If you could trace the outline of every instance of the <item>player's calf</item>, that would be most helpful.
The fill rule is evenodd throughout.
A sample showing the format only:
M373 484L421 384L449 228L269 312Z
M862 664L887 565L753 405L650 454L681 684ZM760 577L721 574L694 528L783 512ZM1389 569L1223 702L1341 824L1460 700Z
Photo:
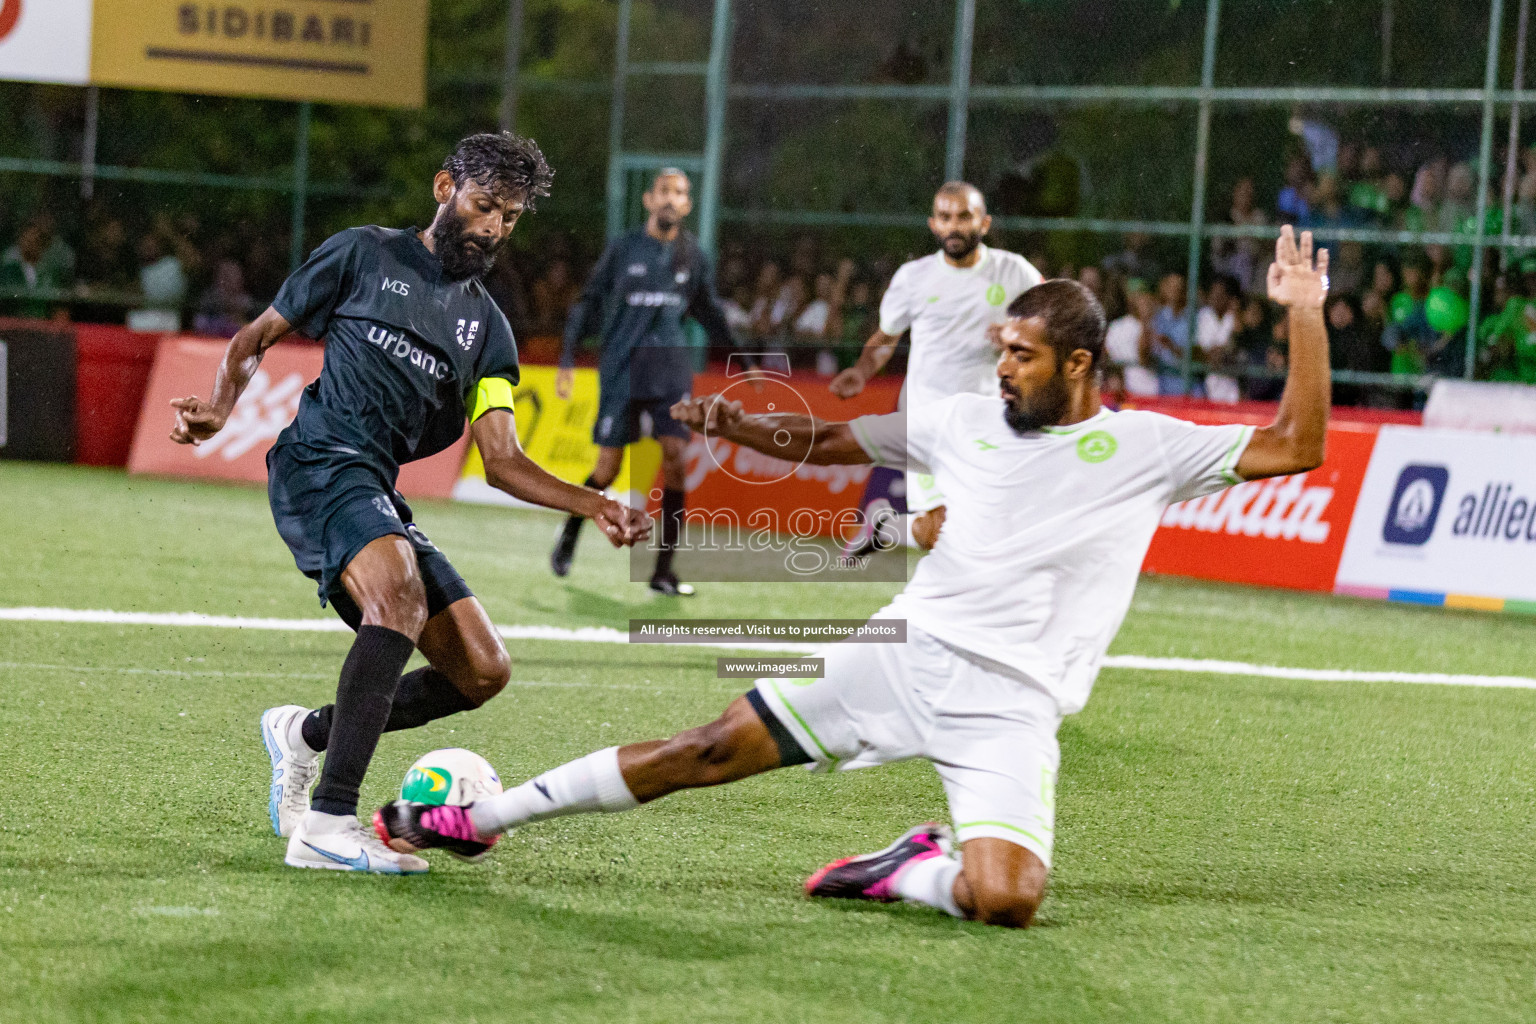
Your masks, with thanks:
M504 644L478 600L466 597L430 619L421 633L417 646L443 678L470 707L478 707L495 696L507 685L511 671L510 660Z
M716 721L681 732L669 739L621 747L618 759L626 782L638 801L643 803L683 789L708 787L731 782L780 767L782 762L779 746L745 696L734 701Z

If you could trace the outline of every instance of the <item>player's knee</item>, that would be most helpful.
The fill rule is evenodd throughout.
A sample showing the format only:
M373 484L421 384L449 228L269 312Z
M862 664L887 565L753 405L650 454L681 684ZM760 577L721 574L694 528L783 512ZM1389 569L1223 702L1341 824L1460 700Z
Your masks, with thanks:
M681 443L666 446L663 451L662 474L664 487L673 490L686 490L686 466L685 449Z
M474 663L474 678L471 683L471 689L466 695L478 705L483 704L501 692L509 682L511 669L509 657L503 645L497 644L494 649L477 654Z
M1010 881L984 879L969 882L973 906L972 917L981 923L1004 927L1023 928L1029 925L1044 896L1044 876L1037 879L1029 878Z
M428 618L426 595L421 579L414 574L402 577L371 595L362 608L364 624L382 626L418 639Z

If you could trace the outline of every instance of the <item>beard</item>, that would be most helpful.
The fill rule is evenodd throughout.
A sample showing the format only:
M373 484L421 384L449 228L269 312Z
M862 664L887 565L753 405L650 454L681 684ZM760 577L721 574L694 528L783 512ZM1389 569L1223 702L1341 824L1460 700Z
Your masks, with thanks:
M969 256L980 245L981 237L979 233L968 234L956 233L947 236L943 239L941 244L947 256L955 260L962 260Z
M453 281L458 281L482 275L491 269L500 246L488 246L466 230L464 221L451 211L431 230L436 253L442 265L445 277Z
M1004 418L1010 428L1020 436L1039 431L1043 427L1057 424L1067 412L1070 405L1070 395L1064 375L1058 373L1032 395L1026 396L1020 393L1007 381L1001 382L1000 387L1005 403Z

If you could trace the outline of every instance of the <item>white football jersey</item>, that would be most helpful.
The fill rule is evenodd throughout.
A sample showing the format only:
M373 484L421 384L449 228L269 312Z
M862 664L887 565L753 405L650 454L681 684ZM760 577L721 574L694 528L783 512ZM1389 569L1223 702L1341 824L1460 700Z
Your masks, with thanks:
M1249 425L1202 426L1151 412L1104 410L1082 423L1020 435L1006 425L1002 398L964 394L898 413L857 418L850 424L859 443L877 464L932 473L946 498L947 513L939 541L890 608L916 626L954 646L1020 670L1053 695L1062 714L1076 713L1085 705L1105 653L1129 606L1142 562L1166 506L1239 483L1235 468L1254 431Z
M986 334L988 327L1005 319L1007 306L1020 294L1042 281L1042 274L1020 255L982 245L977 263L969 268L954 267L940 251L902 265L895 274L880 305L880 331L894 337L911 328L910 352L904 387L904 409L959 393L995 394L997 353Z

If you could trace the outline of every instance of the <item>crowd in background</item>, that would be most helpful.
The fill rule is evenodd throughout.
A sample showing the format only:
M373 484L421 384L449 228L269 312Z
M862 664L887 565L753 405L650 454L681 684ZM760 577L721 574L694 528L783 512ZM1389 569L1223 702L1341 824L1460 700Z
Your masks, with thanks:
M0 253L0 314L40 319L66 319L71 309L84 318L119 320L138 330L167 332L186 330L210 336L229 336L261 310L257 296L271 299L287 271L287 252L249 224L208 236L194 216L159 213L135 230L101 205L86 209L77 238L67 241L51 212L37 212L22 220L12 243Z
M1265 203L1252 178L1238 179L1212 223L1228 233L1212 238L1203 258L1192 334L1183 240L1128 234L1100 261L1051 265L1039 236L989 239L1026 256L1047 276L1074 277L1101 297L1111 320L1106 344L1108 385L1129 395L1184 394L1187 362L1194 395L1220 402L1277 398L1287 362L1285 316L1264 297L1271 242L1232 229L1269 229L1281 222L1321 231L1353 228L1468 233L1476 229L1477 175L1473 163L1437 156L1412 167L1392 166L1379 148L1344 139L1322 122L1297 119L1292 126L1298 144L1285 157L1284 185ZM244 224L209 235L193 217L155 216L134 233L102 207L86 209L75 245L66 240L46 212L22 220L0 258L0 314L48 318L93 297L109 305L133 328L229 336L271 299L287 270L281 241ZM1407 246L1332 240L1331 292L1326 309L1333 369L1378 374L1463 374L1473 252L1470 245ZM829 375L850 364L878 323L878 302L898 264L921 253L878 253L863 261L823 254L819 235L776 241L726 236L716 265L716 286L739 344L813 352L816 371ZM1536 383L1536 251L1488 249L1474 368L1478 378ZM581 258L567 239L500 259L486 282L523 340L559 335L596 253ZM1536 236L1536 152L1536 146L1519 154L1510 234ZM1389 406L1412 402L1412 391L1368 382L1343 382L1335 391L1340 402ZM1490 176L1485 232L1496 237L1502 228L1502 172Z

